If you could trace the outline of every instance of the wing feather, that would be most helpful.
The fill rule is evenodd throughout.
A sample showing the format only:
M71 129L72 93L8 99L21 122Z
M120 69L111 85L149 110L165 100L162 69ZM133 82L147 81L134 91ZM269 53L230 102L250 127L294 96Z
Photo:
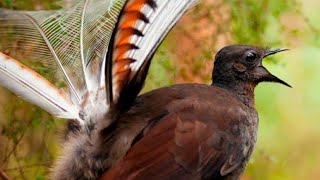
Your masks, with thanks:
M214 166L210 166L210 172L212 179L217 179L221 178L220 174L220 167L224 160L220 158L223 154L222 151L208 145L207 141L212 136L216 136L216 133L205 124L199 120L185 120L177 114L169 114L161 119L157 124L143 135L130 149L123 159L107 171L105 173L100 179L104 180L117 178L124 179L203 179L201 171L208 166L209 161L214 163Z

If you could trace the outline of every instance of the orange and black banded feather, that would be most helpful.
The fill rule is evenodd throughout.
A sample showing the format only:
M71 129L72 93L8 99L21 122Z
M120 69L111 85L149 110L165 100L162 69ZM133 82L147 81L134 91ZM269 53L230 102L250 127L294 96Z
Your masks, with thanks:
M110 103L118 98L123 87L128 84L131 72L130 65L137 60L135 60L129 57L130 52L140 48L133 42L131 42L133 37L142 38L144 34L136 26L139 21L145 24L149 24L149 19L142 11L145 6L148 6L153 9L157 8L154 0L128 0L121 13L119 17L118 22L112 36L111 43L109 47L107 56L106 77L106 83L108 91L107 94Z
M132 27L128 27L130 28L125 28L121 29L121 33L119 34L118 35L118 39L119 39L117 44L120 45L120 44L124 44L130 41L130 38L134 35L141 37L143 36L142 32Z

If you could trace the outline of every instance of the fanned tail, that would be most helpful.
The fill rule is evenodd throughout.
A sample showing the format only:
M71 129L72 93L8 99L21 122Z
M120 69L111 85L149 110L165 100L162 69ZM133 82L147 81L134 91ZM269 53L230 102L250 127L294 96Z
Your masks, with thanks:
M91 106L94 108L98 101L101 106L106 108L94 113L102 116L107 113L108 105L104 99L97 99L98 94L103 97L101 89L106 88L99 85L99 80L101 73L101 66L119 14L126 0L74 0L69 7L53 11L17 11L0 9L0 52L4 52L13 58L19 60L12 64L19 66L24 64L30 68L28 72L30 76L33 74L39 78L24 79L19 74L18 69L7 69L3 65L2 70L1 84L9 88L19 95L43 108L54 115L66 118L78 118L78 112L83 110L84 106ZM29 80L40 81L45 84L46 78L57 86L57 87L51 86L50 90L58 91L58 87L65 87L69 90L66 99L77 106L75 115L70 115L68 111L73 112L71 105L66 114L62 113L66 107L52 101L59 95L53 93L45 94L47 96L35 98L44 92L35 93L39 87ZM21 81L28 85L29 89L21 85ZM4 80L7 78L12 81L12 85ZM36 72L45 77L40 77ZM61 100L62 104L66 101ZM93 111L90 108L88 112ZM14 77L19 79L11 79Z

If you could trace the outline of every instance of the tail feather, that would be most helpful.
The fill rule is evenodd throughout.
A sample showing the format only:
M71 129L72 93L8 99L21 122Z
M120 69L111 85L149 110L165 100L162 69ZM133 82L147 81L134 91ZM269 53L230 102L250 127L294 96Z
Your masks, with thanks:
M58 89L47 80L37 73L8 56L0 52L0 83L6 87L14 92L21 97L42 108L48 112L58 117L69 119L76 119L81 121L78 115L79 110L70 100L69 96L62 91Z
M151 59L154 53L164 38L178 20L192 4L193 4L198 0L177 0L173 1L167 0L129 0L121 11L116 28L113 33L113 35L106 59L106 68L105 73L107 89L107 94L108 98L111 103L117 103L119 99L125 99L126 103L132 101L140 91L144 83Z

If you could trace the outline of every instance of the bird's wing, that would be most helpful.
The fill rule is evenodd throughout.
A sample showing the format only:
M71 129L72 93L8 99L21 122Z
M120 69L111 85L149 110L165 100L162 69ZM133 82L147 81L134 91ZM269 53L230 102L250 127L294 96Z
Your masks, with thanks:
M79 107L87 96L87 92L97 91L101 87L99 83L101 73L102 63L118 17L120 12L126 1L126 0L72 0L67 2L70 4L59 10L49 11L17 11L0 9L0 52L7 54L38 73L55 85L58 89L67 88L69 92L65 97L79 109ZM4 79L1 84L10 88L15 87L20 96L45 109L52 113L47 107L52 105L46 103L46 101L39 103L35 98L30 96L26 87L20 85L21 81L10 81L14 84L7 84ZM27 82L31 89L36 89L41 94L45 94L47 89L43 88L34 87L32 82ZM16 69L11 69L13 75L20 76ZM57 105L62 107L63 103Z
M241 147L239 137L235 137L226 130L221 129L214 120L206 121L212 117L193 115L191 110L187 108L185 112L177 113L172 113L166 116L148 132L139 140L132 147L124 158L112 168L107 171L101 178L102 179L192 179L198 179L210 177L214 179L218 179L230 173L236 169L243 160L243 156L241 152L237 147Z
M125 104L129 104L136 96L140 91L145 80L152 57L157 48L169 31L184 13L196 0L128 0L119 17L116 28L113 34L111 42L106 58L105 67L106 77L101 79L106 81L107 95L110 103L116 104L119 99L123 99Z

